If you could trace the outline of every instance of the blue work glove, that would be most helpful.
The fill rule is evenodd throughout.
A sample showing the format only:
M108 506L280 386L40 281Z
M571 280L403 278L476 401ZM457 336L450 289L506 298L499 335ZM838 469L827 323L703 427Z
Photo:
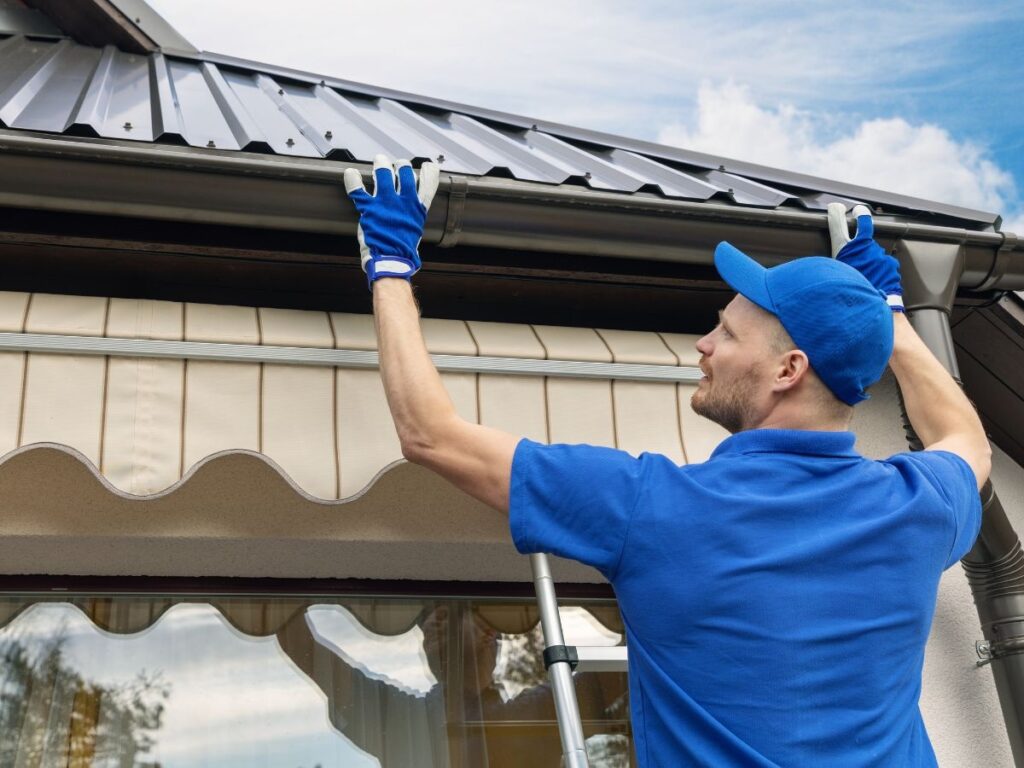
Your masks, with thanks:
M855 268L870 281L873 286L884 294L892 312L904 312L899 261L885 251L873 238L873 220L869 209L863 205L854 206L853 213L857 222L855 236L850 239L846 216L846 207L841 203L829 203L828 208L828 221L831 239L833 257Z
M418 249L429 208L438 186L439 177L437 164L426 162L421 168L418 190L414 172L409 161L398 161L393 165L386 155L376 155L373 166L374 194L370 195L364 188L361 173L353 168L346 169L344 175L345 189L360 215L357 231L363 269L367 276L370 289L377 278L394 277L410 280L421 265Z

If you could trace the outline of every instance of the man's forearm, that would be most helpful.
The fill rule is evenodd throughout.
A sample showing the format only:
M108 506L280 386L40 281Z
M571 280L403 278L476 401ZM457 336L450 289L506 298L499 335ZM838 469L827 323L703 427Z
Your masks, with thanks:
M391 278L375 281L373 289L374 312L379 346L381 374L388 402L405 456L428 447L438 427L454 417L456 412L427 350L419 324L419 314L409 281Z
M956 435L975 441L987 450L987 438L981 423L973 407L961 389L916 333L903 313L894 313L894 348L890 364L899 384L910 421L925 447Z

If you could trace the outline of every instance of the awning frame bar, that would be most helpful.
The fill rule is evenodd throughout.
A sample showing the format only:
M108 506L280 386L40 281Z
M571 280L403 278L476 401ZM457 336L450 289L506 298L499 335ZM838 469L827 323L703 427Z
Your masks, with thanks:
M333 367L352 369L375 369L379 367L379 354L374 350L336 349L129 338L98 337L0 332L0 351L126 357L238 362ZM677 382L695 383L703 376L698 366L611 363L501 357L434 354L430 356L440 372L451 372L614 380Z

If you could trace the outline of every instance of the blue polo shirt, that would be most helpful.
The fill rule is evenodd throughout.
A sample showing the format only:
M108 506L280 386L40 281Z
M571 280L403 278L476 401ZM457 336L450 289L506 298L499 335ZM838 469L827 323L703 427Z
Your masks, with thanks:
M886 766L935 766L935 760L918 707L923 657L941 572L968 552L980 528L980 502L972 470L959 456L941 451L898 454L879 462L855 453L853 433L754 429L725 439L706 463L678 466L662 455L643 454L638 458L609 448L519 442L513 462L510 507L511 533L520 552L549 552L595 566L613 585L625 624L629 649L632 722L640 766L786 766Z

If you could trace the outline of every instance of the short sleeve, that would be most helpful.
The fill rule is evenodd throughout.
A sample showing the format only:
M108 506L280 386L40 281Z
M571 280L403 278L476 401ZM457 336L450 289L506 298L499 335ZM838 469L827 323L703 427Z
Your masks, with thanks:
M615 449L582 445L544 445L525 439L517 445L512 467L509 514L512 535L516 548L523 553L545 552L576 560L596 568L610 580L617 569L642 485L645 464L642 460Z
M930 483L948 503L955 528L954 540L945 568L950 567L968 553L977 537L981 523L981 503L974 472L964 459L954 453L946 451L919 451L905 455L923 469Z

